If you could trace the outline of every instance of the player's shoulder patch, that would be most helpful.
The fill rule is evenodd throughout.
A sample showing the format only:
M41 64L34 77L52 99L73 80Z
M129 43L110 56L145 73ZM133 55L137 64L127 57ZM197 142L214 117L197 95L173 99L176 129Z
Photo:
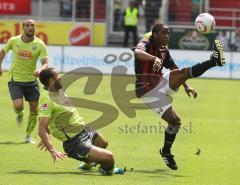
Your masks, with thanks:
M48 104L47 103L43 103L41 106L41 108L44 112L45 111L48 109Z
M146 48L146 47L149 41L144 39L143 39L138 43L136 48L139 49L144 50L145 52Z

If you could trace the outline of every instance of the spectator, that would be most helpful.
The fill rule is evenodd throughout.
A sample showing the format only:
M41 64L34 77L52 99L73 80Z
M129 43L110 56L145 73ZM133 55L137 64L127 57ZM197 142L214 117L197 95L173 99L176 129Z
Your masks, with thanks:
M82 18L89 19L90 17L90 2L92 1L86 0L78 0L76 3L76 18Z
M152 28L150 27L154 24L154 20L159 19L159 10L161 6L161 0L146 0L145 9L145 18L146 24L145 22L146 28L146 32L147 32Z
M71 1L65 2L67 1L61 1L59 2L60 4L60 15L61 17L65 17L69 18L72 17L72 5Z
M192 21L194 22L200 11L200 0L192 0Z
M129 2L129 7L127 8L126 9L124 13L124 42L123 46L126 47L128 46L129 34L131 32L132 32L134 41L134 45L136 45L138 40L137 27L138 23L138 19L139 15L138 14L138 10L135 6L134 2L132 1Z
M230 40L226 35L226 31L222 30L224 31L219 31L218 36L215 38L218 40L220 40L223 45L223 47L224 51L229 51L230 49L229 45L230 47Z
M120 29L120 20L121 10L121 6L122 4L120 0L114 0L114 17L113 30L115 31L119 31Z
M234 47L235 52L236 51L240 51L240 27L238 27L235 32L234 42L235 40Z

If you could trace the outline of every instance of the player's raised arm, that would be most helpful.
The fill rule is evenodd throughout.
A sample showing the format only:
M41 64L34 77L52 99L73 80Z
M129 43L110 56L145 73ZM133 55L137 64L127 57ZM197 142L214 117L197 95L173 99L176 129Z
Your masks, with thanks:
M3 50L1 50L0 53L0 76L2 76L2 71L3 73L2 68L2 62L5 56L5 54Z
M41 69L37 70L32 74L34 75L32 76L39 77L39 73L40 75L41 70L49 68L48 67L48 58L45 58L41 60L42 65Z
M150 54L149 54L146 52L138 48L137 47L134 51L134 55L136 59L144 61L154 62L156 57Z
M134 53L135 59L147 62L151 62L155 63L153 65L153 70L158 72L161 69L163 61L161 59L146 52L147 45L149 41L147 41L143 40L139 42L135 49L133 49Z
M49 68L48 67L48 58L44 58L46 59L42 59L42 65L41 70Z
M59 158L62 159L66 156L65 153L59 152L56 150L51 142L48 131L48 126L49 118L45 117L40 117L39 120L39 125L38 134L41 139L42 144L43 144L50 153L54 161L54 164L56 160L57 162ZM40 145L39 146L40 148Z
M1 67L4 58L7 52L8 53L12 48L12 43L13 39L11 38L10 38L2 49L1 48L0 55L0 76L2 76L2 71L3 73L2 69L2 65Z
M137 45L135 48L133 48L134 55L137 60L147 61L154 62L154 61L156 57L146 52L146 49L149 41L147 40L141 40Z
M41 71L41 70L49 68L48 67L48 58L46 46L42 41L40 53L40 58L42 66L41 69L37 70L33 73L33 76L38 77Z
M42 65L41 70L49 68L48 67L48 56L46 47L47 46L43 43L42 42L41 49L40 57Z

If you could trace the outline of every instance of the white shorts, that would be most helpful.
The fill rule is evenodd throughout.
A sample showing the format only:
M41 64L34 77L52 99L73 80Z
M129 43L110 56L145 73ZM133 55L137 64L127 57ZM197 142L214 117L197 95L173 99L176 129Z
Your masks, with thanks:
M162 117L162 116L167 109L172 106L172 95L178 91L178 89L175 91L170 88L169 84L169 80L170 72L168 72L163 74L163 78L158 85L146 94L143 96L141 98L146 105L154 112Z

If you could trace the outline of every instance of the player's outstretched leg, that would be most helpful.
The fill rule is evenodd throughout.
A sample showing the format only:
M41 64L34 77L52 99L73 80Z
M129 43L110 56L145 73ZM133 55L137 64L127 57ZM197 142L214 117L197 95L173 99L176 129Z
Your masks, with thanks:
M219 40L215 40L214 42L213 49L213 54L211 54L210 58L211 59L204 62L197 64L193 66L188 69L189 77L189 78L193 78L201 76L201 75L209 69L216 66L224 66L225 62L224 54L223 51L223 47L220 41Z
M174 90L178 89L185 81L191 78L195 78L200 76L205 72L211 68L217 66L224 66L225 62L224 54L223 51L223 47L220 41L219 40L215 40L214 44L213 53L210 57L210 60L205 61L197 64L191 67L182 69L177 69L170 72L169 82L169 86Z

